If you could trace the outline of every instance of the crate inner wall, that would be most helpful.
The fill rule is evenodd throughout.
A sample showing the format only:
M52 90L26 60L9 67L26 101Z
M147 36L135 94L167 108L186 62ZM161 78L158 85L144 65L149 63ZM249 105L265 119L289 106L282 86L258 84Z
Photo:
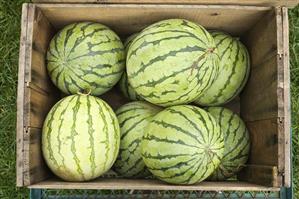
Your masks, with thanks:
M286 140L289 131L287 97L289 86L287 80L288 70L286 63L288 56L284 49L285 42L283 33L284 9L277 8L248 6L170 5L136 5L64 4L24 4L23 9L18 88L17 153L17 186L48 187L75 188L92 188L102 189L109 188L116 189L120 187L135 189L189 189L196 190L216 189L222 186L225 190L241 188L262 189L261 185L267 187L273 188L287 185L289 172L288 165L289 159ZM90 183L67 183L53 177L43 159L41 151L41 130L45 116L53 105L61 98L60 92L54 87L49 78L46 69L45 57L49 42L55 33L65 25L73 22L84 21L96 21L107 25L123 38L141 30L151 23L167 18L184 18L199 23L209 29L220 29L240 37L247 47L251 56L251 70L248 82L238 99L233 101L229 106L238 111L249 129L252 142L248 164L238 177L240 181L231 183L227 182L206 182L190 186L171 186L156 181L146 180L137 181L120 179L105 179L109 181L100 179ZM119 92L114 89L102 97L115 108L126 102Z

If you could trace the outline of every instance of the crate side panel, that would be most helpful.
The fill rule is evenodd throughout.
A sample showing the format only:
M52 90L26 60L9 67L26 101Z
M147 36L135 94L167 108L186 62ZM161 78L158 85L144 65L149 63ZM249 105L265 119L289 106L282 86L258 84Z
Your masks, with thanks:
M291 185L291 148L290 144L291 140L291 118L290 85L290 77L289 54L289 29L288 12L287 8L283 7L282 10L282 54L283 64L279 66L282 70L283 74L283 103L281 103L283 106L283 122L284 128L282 129L282 133L284 137L283 141L280 147L284 148L284 152L283 156L284 158L282 161L284 165L284 186L286 187L290 187Z
M282 1L278 0L242 0L244 1L236 0L141 0L143 1L137 0L33 0L33 2L46 3L134 3L143 4L147 3L156 4L206 4L227 5L248 5L269 6L287 6L292 7L297 5L299 1L295 0L286 0Z
M211 6L171 5L99 5L101 4L92 5L76 4L72 5L68 4L56 4L56 5L41 4L37 6L42 10L44 14L55 28L59 29L67 24L78 21L96 21L107 25L121 35L126 36L141 30L150 24L164 19L175 18L184 18L198 23L210 29L214 29L218 28L236 35L246 32L251 27L270 9L266 7L256 8L245 8L241 6Z
M46 56L49 43L56 31L49 22L39 9L36 9L36 13L34 17L33 25L32 44L32 50L31 52L32 56L31 67L28 71L26 77L26 82L29 82L30 84L34 84L36 88L45 92L51 93L57 90L53 85L48 75L46 64Z
M273 166L252 165L247 165L242 171L238 173L238 179L244 181L252 183L266 186L271 187L279 187L281 184L281 179L278 174L278 170L277 167Z
M158 180L146 179L120 179L98 178L92 181L86 182L65 182L60 180L56 178L51 178L42 182L29 186L29 188L57 189L91 189L114 190L179 190L185 190L208 191L277 191L280 189L275 187L270 187L258 185L246 182L230 181L232 182L218 182L206 181L199 183L191 185L174 185L168 184Z
M33 128L29 127L25 132L24 139L24 145L26 146L24 149L24 156L26 157L26 161L24 163L24 185L27 186L32 184L37 183L48 178L51 174L43 158L42 154L41 145L41 141L42 129L38 128Z
M28 11L29 11L29 6L28 4L24 4L22 8L21 29L20 47L19 58L18 78L17 99L17 113L16 136L16 144L17 142L16 156L17 160L16 161L16 185L19 186L23 186L23 142L24 122L23 118L24 116L23 110L24 106L24 87L25 75L26 53L26 44L28 32L27 28L28 24L28 20L30 19Z

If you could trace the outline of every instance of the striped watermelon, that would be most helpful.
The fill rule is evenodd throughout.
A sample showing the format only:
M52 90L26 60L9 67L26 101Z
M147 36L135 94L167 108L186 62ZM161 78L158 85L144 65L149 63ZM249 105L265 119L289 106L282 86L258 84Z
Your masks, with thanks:
M118 85L119 85L120 90L125 97L129 99L134 101L138 100L142 100L142 98L137 94L129 83L128 81L127 74L128 73L124 72L120 80ZM139 34L137 33L136 33L127 38L127 39L124 44L125 48L125 49L126 54L130 45L133 41L133 39Z
M223 155L224 145L223 135L220 130L220 128L215 119L208 113L202 109L191 105L179 105L177 106L169 107L157 114L150 122L146 130L141 146L143 159L148 169L158 178L169 183L180 184L192 184L206 179L218 166Z
M219 166L215 172L209 177L212 180L224 180L231 177L241 170L247 161L250 149L250 142L249 133L243 121L239 116L228 109L220 107L211 107L206 110L217 120L222 131L224 135L224 156Z
M119 150L120 136L120 131L118 122L116 116L110 107L102 100L93 96L83 95L71 95L61 100L55 104L48 114L44 123L42 133L42 151L47 164L54 174L67 181L84 181L94 179L109 170L116 159Z
M62 29L59 33L55 35L50 44L47 54L47 68L50 76L54 84L62 91L68 94L76 94L79 92L91 91L91 95L100 95L112 88L119 80L124 70L125 64L125 56L123 44L117 35L107 27L101 24L92 22L80 22L71 24Z
M214 106L224 104L228 102L238 95L245 85L247 81L249 73L250 67L250 60L248 52L246 48L239 40L232 37L227 34L220 32L211 32L214 38L217 46L220 58L220 64L219 75L214 82L211 87L207 89L205 93L198 98L194 103L205 106Z
M116 172L120 175L124 177L130 177L137 178L149 176L150 172L146 168L141 156L141 152L140 145L145 129L149 122L151 118L161 110L160 108L154 105L144 102L139 101L135 101L124 105L119 108L116 112L118 120L120 124L121 136L120 149L118 157L113 167Z
M211 85L217 75L219 60L216 47L213 38L203 27L189 21L180 19L170 19L158 22L146 28L134 39L129 48L127 55L127 65L128 81L136 92L147 101L157 105L166 106L181 104L193 101Z

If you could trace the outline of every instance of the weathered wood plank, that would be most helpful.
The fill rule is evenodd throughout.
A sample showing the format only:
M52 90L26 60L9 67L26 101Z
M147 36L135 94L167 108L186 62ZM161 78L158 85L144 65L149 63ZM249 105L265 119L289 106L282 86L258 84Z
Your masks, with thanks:
M49 111L54 104L58 101L60 93L57 89L57 93L50 93L42 92L35 87L34 85L28 84L26 88L25 96L24 113L24 125L28 127L42 128L43 123L46 116Z
M26 47L27 35L28 17L29 5L24 3L22 8L21 29L20 45L19 58L18 80L17 97L17 113L16 136L16 140L17 146L16 153L17 157L16 164L16 185L19 186L23 186L23 154L22 156L23 150L23 141L24 123L24 119L23 121L24 115L23 111L24 103L24 78L26 59Z
M24 159L23 163L24 169L23 173L24 177L24 186L27 186L41 181L44 180L50 176L50 172L44 160L42 155L41 144L41 140L42 130L39 128L34 128L28 127L24 133L24 146L23 159Z
M278 175L278 171L277 167L273 166L250 165L247 165L238 175L238 179L243 180L244 180L247 182L261 185L273 187L280 187L281 185L281 176Z
M242 118L246 121L253 121L266 119L278 117L277 86L277 57L276 55L271 58L267 60L262 64L257 67L252 67L250 73L250 77L243 91L240 96L241 98L241 112Z
M249 157L248 164L259 165L264 165L277 166L278 164L278 123L277 118L272 118L274 119L270 119L250 122L245 122L248 129L250 133L251 147L250 155Z
M126 36L139 31L151 24L160 20L172 18L184 18L198 23L210 29L221 29L236 35L240 35L248 30L272 8L267 7L229 6L187 5L111 5L95 4L91 5L83 4L39 4L37 5L55 28L59 29L67 24L78 21L97 21L101 23L106 24L122 36Z
M293 7L297 5L298 4L298 0L283 0L285 1L277 0L241 0L243 1L235 0L33 0L33 2L44 3L133 3L144 4L148 3L153 4L208 4L229 5L248 5L269 6L286 6Z
M33 84L41 90L47 92L51 92L54 90L53 85L48 75L46 65L46 55L49 43L55 33L55 30L46 18L39 9L36 9L36 12L34 16L33 26L31 56L31 67L27 69L25 79L26 82Z
M283 81L283 96L284 100L283 102L284 118L283 122L284 128L282 132L280 133L284 134L284 138L283 142L280 147L284 147L284 160L282 160L284 164L284 186L286 187L290 187L291 185L291 152L290 148L291 132L291 120L290 115L291 117L290 94L290 77L289 54L289 29L288 12L287 8L282 8L282 28L283 38L282 40L283 44L282 49L283 47L283 55L282 57L283 61L283 65L279 65L284 67L283 68L283 72L284 76Z
M48 179L42 182L31 185L29 188L55 189L104 189L113 190L117 189L124 190L185 190L208 191L277 191L280 189L275 187L262 186L250 183L244 182L213 182L205 181L197 184L191 185L171 185L158 180L132 179L116 179L98 178L93 181L80 183L76 182L65 182L59 179L54 178Z

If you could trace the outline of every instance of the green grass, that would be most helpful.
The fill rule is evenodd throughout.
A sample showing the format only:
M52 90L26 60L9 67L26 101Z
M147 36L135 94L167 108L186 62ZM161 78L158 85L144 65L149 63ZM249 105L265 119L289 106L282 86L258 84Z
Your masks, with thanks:
M0 198L14 199L15 198L28 198L28 189L18 189L15 185L15 151L16 147L15 140L16 108L17 69L18 67L18 54L20 31L20 26L21 4L27 0L0 0L0 137ZM293 144L293 160L294 182L294 189L296 196L295 198L299 198L299 122L299 53L299 6L298 6L290 11L290 44L291 66L291 72L292 112Z

